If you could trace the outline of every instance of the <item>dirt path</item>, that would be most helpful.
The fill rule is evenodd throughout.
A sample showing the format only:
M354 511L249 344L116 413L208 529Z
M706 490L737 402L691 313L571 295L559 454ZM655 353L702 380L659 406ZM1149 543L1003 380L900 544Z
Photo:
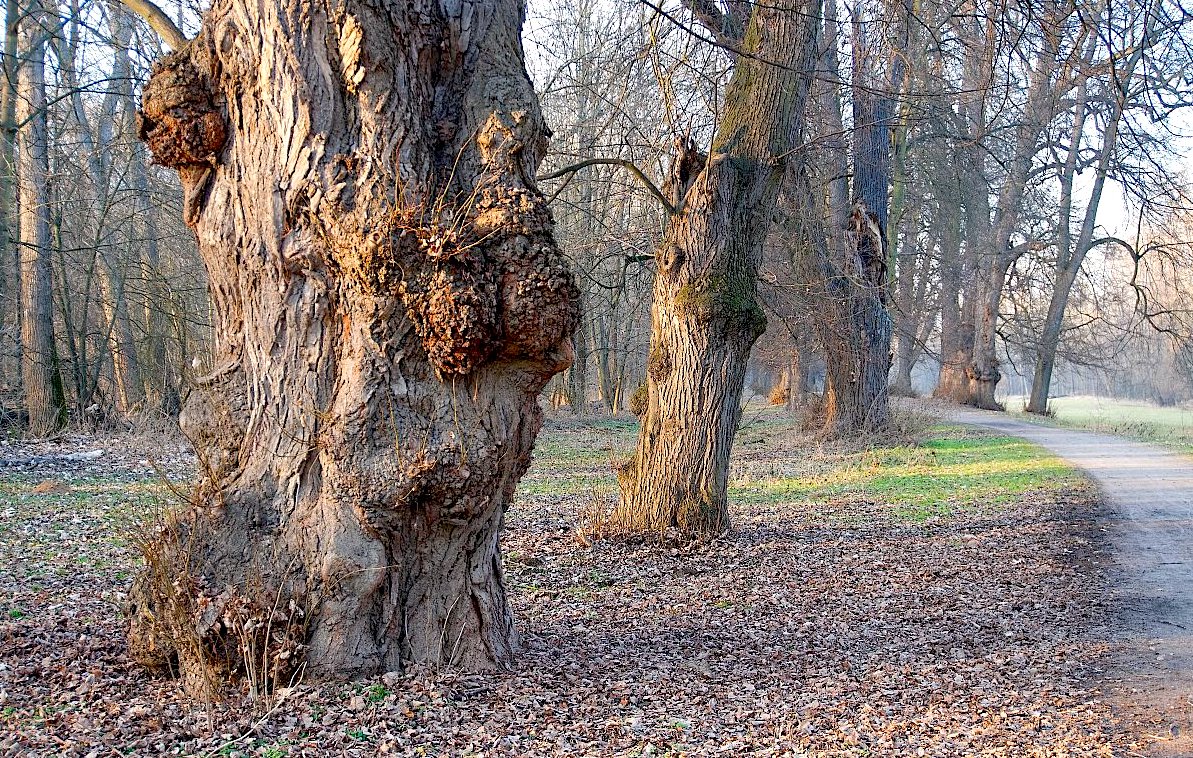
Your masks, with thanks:
M1159 448L1113 436L1036 425L989 412L950 409L944 414L953 420L1029 440L1044 447L1086 471L1099 485L1111 510L1106 526L1114 552L1114 584L1111 600L1118 625L1111 640L1122 652L1121 669L1111 672L1111 687L1124 708L1142 722L1150 722L1160 738L1156 745L1158 756L1193 756L1193 461Z

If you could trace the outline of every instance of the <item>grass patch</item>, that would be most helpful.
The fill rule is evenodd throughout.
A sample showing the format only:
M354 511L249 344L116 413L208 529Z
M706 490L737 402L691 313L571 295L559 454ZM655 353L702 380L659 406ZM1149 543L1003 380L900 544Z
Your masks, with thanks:
M62 476L54 490L42 494L34 490L45 476L17 473L0 478L0 564L11 566L10 578L38 590L64 586L80 572L92 575L120 575L116 579L123 581L134 558L127 542L128 531L148 515L159 512L177 499L157 477L130 481L122 476Z
M535 444L533 465L520 482L517 491L518 498L535 501L562 495L590 495L594 488L604 491L616 488L615 465L633 453L638 431L638 421L633 418L605 418L553 421L545 425Z
M731 509L737 512L792 506L813 512L828 503L869 503L880 507L883 515L901 521L919 523L966 508L996 506L1012 503L1031 493L1053 492L1079 484L1083 480L1070 466L1041 448L1016 438L994 436L959 426L925 424L918 442L869 447L853 441L847 446L822 445L804 433L782 409L765 406L749 406L736 440L730 474L729 497ZM620 418L547 424L538 440L533 467L519 485L518 496L523 503L545 504L558 496L607 499L616 498L617 484L611 464L633 454L638 423Z
M1025 398L1018 396L1007 397L1007 407L1023 420L1118 435L1175 448L1186 453L1193 453L1193 408L1178 406L1163 407L1146 402L1089 396L1075 396L1054 398L1049 401L1049 408L1055 416L1051 420L1032 414L1023 413Z
M958 508L1009 503L1029 493L1058 490L1081 482L1079 475L1064 462L1036 446L1016 438L989 436L952 426L931 427L922 443L827 455L818 463L809 461L806 472L800 475L756 478L747 476L735 479L730 486L730 501L744 503L788 504L802 506L841 499L889 505L891 517L919 523L935 516L947 515Z

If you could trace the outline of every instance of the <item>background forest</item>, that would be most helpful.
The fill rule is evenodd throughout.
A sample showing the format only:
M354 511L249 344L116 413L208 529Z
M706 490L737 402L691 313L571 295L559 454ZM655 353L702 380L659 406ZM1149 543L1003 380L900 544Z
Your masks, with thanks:
M1185 10L1170 2L905 2L825 3L801 163L813 202L784 193L769 238L761 283L769 328L754 350L749 386L797 406L825 386L825 355L845 336L820 303L799 228L811 220L830 230L841 228L857 189L850 158L876 146L891 180L889 208L873 208L886 224L887 309L893 321L892 392L939 395L984 406L1016 394L1040 412L1051 394L1098 394L1173 403L1189 399L1193 358L1187 314L1188 210L1183 154L1190 90ZM185 224L176 174L152 165L136 136L140 86L163 47L155 34L117 2L7 3L0 184L0 385L6 417L44 434L69 420L91 426L139 424L176 414L189 380L204 371L210 323L203 270ZM526 27L529 61L554 137L540 177L583 296L573 367L548 385L549 402L579 414L625 411L645 377L655 250L667 222L666 192L686 148L708 150L735 53L682 8L645 2L532 2ZM171 8L182 28L197 26L197 8Z

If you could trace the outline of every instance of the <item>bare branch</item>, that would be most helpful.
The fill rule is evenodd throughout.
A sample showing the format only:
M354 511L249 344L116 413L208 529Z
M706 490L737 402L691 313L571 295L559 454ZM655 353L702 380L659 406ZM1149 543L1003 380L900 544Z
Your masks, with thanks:
M120 0L128 9L143 18L150 27L168 44L176 51L184 47L189 41L185 35L168 15L158 6L150 0Z
M1132 259L1136 259L1141 256L1132 245L1119 237L1111 236L1106 236L1092 241L1089 245L1091 249L1106 244L1112 244L1120 246L1128 252Z
M741 46L743 33L743 28L738 28L736 18L724 12L719 8L714 0L683 0L683 4L695 17L714 37L718 43L728 48Z
M536 177L536 181L546 181L572 174L587 167L595 165L614 165L623 167L636 177L644 186L663 206L669 215L675 215L676 209L666 198L656 185L630 160L618 158L592 158L562 168L554 172Z

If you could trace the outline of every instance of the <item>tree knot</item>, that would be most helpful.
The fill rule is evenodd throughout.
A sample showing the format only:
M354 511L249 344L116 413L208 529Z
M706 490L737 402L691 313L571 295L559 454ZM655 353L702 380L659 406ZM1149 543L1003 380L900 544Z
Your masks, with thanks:
M177 169L194 164L215 165L218 153L226 142L227 130L224 117L214 102L210 84L187 56L175 52L155 64L151 77L144 89L141 111L137 114L138 137L147 143L156 164Z
M215 103L209 81L184 53L173 53L157 63L143 93L142 108L137 114L137 136L149 146L154 163L178 170L184 191L184 220L193 225L197 220L200 207L219 153L227 139L227 128L224 116Z

